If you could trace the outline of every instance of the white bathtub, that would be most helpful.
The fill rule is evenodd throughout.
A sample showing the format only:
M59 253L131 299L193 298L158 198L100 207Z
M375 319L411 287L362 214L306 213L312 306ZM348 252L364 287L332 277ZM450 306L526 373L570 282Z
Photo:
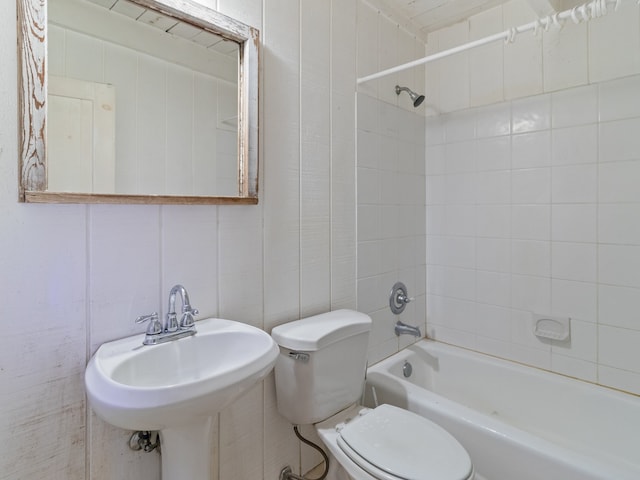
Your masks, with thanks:
M389 403L413 411L439 424L455 436L469 453L480 479L493 480L640 480L640 398L548 372L502 360L438 342L423 340L368 369L364 403L374 406L374 389L378 404ZM407 361L413 366L413 374L408 378L403 377L403 364Z

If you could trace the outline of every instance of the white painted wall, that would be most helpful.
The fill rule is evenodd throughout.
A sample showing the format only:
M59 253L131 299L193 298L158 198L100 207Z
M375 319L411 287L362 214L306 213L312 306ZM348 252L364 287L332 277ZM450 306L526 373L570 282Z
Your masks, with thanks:
M500 42L427 65L427 101L433 105L426 127L427 219L427 334L441 340L640 394L640 370L637 344L640 339L640 243L637 230L640 208L640 142L640 10L634 1L623 1L619 12L578 26L568 22L560 33L553 30L542 35L522 34L509 46ZM429 35L428 51L434 52L535 19L526 2L515 0ZM531 312L572 317L571 343L542 341L533 336L531 325Z
M0 352L0 437L4 446L0 455L0 479L159 479L159 460L155 454L136 454L127 448L128 433L108 425L93 416L85 403L83 372L89 357L102 342L142 331L132 321L138 314L164 309L169 288L183 282L203 316L214 315L243 321L269 331L274 325L330 309L356 306L355 153L355 1L299 2L292 0L210 0L207 4L262 30L260 151L261 167L260 206L195 206L27 205L17 203L17 80L15 2L0 2L0 280L3 295ZM218 416L215 452L219 466L214 480L274 479L286 463L298 470L301 462L312 463L284 419L277 414L272 376Z

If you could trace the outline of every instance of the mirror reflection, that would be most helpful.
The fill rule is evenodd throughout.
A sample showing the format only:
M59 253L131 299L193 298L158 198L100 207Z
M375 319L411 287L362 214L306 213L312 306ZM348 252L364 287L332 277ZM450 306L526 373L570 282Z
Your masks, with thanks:
M47 190L53 192L71 192L120 194L237 196L239 192L238 164L239 44L187 23L125 0L48 0Z

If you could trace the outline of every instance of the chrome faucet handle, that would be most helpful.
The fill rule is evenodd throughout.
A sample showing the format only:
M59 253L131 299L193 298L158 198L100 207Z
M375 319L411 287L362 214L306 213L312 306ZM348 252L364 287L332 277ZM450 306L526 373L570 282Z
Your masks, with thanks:
M411 301L415 300L415 297L407 297L407 296L402 294L398 294L397 296L397 300L406 304L411 302Z
M159 320L158 313L154 311L153 313L145 315L140 316L136 318L135 323L143 323L149 321L149 324L146 331L146 335L156 335L162 333L163 329L162 325Z
M407 287L401 282L396 282L393 287L390 294L389 301L389 305L391 310L393 314L398 315L402 313L408 303L415 299L408 296Z
M168 313L166 317L166 325L165 330L168 332L174 332L178 330L178 324L177 317L176 313Z
M194 317L199 314L198 309L195 309L189 306L189 307L185 308L182 315L180 323L180 328L189 328L195 325Z

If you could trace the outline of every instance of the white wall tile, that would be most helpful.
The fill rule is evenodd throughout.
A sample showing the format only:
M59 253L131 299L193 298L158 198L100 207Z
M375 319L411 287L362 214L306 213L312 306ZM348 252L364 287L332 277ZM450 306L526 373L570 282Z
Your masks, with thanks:
M566 203L595 203L598 197L597 180L597 168L596 164L590 164L586 165L576 165L552 167L552 190L551 195L553 204Z
M515 134L549 129L551 125L551 95L538 95L516 100L512 102L512 132Z
M603 243L630 244L640 245L640 223L632 219L640 219L640 204L601 204L598 209L598 240Z
M640 289L613 286L609 285L600 285L598 291L598 322L602 325L607 325L637 330L640 330L640 312L638 308L638 300L640 297Z
M604 245L600 245L598 251L598 273L600 282L606 284L633 287L640 287L640 246Z
M598 331L598 341L599 361L603 365L632 371L636 373L640 373L640 352L637 348L638 341L640 341L640 331L600 325Z
M597 326L595 323L587 322L571 318L571 334L569 342L552 342L552 353L563 355L579 359L584 361L593 362L597 361L597 355L598 351L597 346L598 339L597 332Z
M552 279L552 299L551 313L554 315L564 316L588 322L595 322L598 317L598 310L597 306L598 302L597 287L595 283L572 281L568 280Z
M512 157L511 164L513 169L528 168L533 168L551 165L551 132L547 130L546 131L527 133L512 136Z
M481 271L476 271L476 302L505 307L509 307L511 302L511 279L509 274L504 273Z
M545 168L538 168L517 170L513 170L511 175L512 183L512 202L515 204L530 204L549 203L551 200L551 168L543 167Z
M436 205L445 203L445 181L446 177L443 175L435 175L431 176L426 176L426 201L427 205Z
M445 141L448 143L474 139L476 135L476 114L474 110L466 110L461 112L451 113L444 117L444 123Z
M505 204L510 202L511 196L511 172L508 170L496 170L492 171L480 172L474 175L473 179L475 183L474 188L476 193L475 198L476 203L481 204Z
M544 312L549 311L551 303L551 284L549 278L523 275L512 275L512 293L511 306L516 309L527 312ZM530 320L528 322L530 329Z
M551 208L551 240L556 241L579 242L592 243L596 242L597 228L597 209L595 204L581 204L577 205L565 204L554 204Z
M628 160L640 160L640 139L637 134L640 129L640 118L601 123L599 131L599 158L601 162L619 161Z
M477 238L476 243L476 268L479 270L485 270L499 272L511 272L511 243L509 239L493 238Z
M552 93L552 124L554 128L588 124L597 122L598 118L598 88L594 85L574 88Z
M469 53L469 105L481 105L499 79L491 72L478 73L475 63L498 65L503 54L503 98L513 100L501 103L497 93L493 104L465 110L466 97L438 105L442 114L428 119L427 141L439 148L432 150L431 176L427 183L429 207L427 211L428 255L429 268L427 291L431 300L428 333L440 338L581 378L636 391L640 383L633 373L599 363L596 323L638 329L634 295L640 287L638 253L640 233L635 226L639 215L640 139L640 107L635 94L639 87L639 48L627 56L628 45L640 46L640 17L635 7L582 25L568 24L562 32L549 31L538 37L518 36L515 43ZM466 325L448 296L467 301L472 288L460 279L460 272L441 267L455 262L456 248L448 248L451 237L475 243L476 293L476 328ZM502 20L504 28L530 22L535 16L526 1L513 0L500 7L469 18L469 39L481 36L482 29ZM542 312L574 318L575 335L570 343L543 343L531 334L530 312ZM499 292L510 291L509 337L499 336L505 321L491 321L487 302L497 302L498 291L488 291L486 285L501 285ZM452 45L453 29L430 33L430 54ZM441 63L429 67L440 81L456 69ZM430 83L436 97L466 87ZM510 195L504 191L505 179L510 178ZM462 38L465 23L459 25L458 38ZM475 118L475 129L470 127L469 118Z
M439 175L445 173L445 147L442 145L437 145L433 146L426 147L426 160L425 173L428 175Z
M472 205L451 205L445 207L445 233L448 235L460 235L464 236L469 235L474 235L476 230L476 208ZM478 215L480 210L478 209Z
M510 325L511 321L510 316L510 309L494 305L477 304L476 309L476 332L479 336L488 337L505 341L509 341L511 332Z
M511 208L511 235L513 239L530 240L549 240L551 237L551 213L549 205L513 205Z
M592 382L597 382L597 363L589 362L552 352L551 359L551 370L558 373Z
M637 6L632 2L621 2L619 11L615 13L596 20L589 23L589 79L592 83L620 77L627 75L640 73L640 48L628 48L632 45L640 46L640 27L638 17Z
M458 174L450 174L445 176L445 201L449 204L474 204L476 199L475 176L473 173L460 173Z
M603 203L618 202L640 202L640 189L637 188L637 179L640 178L640 160L634 161L605 163L599 165L598 174L598 200Z
M634 117L640 117L640 90L640 76L635 75L598 84L599 100L599 121L604 122Z
M508 135L504 137L478 139L475 144L476 152L476 168L478 171L493 170L506 170L510 168L511 162L511 139Z
M613 368L602 365L598 365L598 381L600 384L608 386L632 393L639 394L640 390L640 374L617 368Z
M479 237L509 238L511 231L511 210L509 205L477 205L474 217L468 219L465 221L475 221L476 225L475 229L468 228L463 233L470 234L475 234Z
M585 163L596 163L598 158L598 133L597 125L589 125L557 129L552 130L552 145L551 149L553 165L561 165Z
M475 141L471 140L465 141L445 144L445 169L446 173L454 173L473 172L476 170Z
M549 276L551 269L551 248L549 242L537 241L513 240L511 246L511 265L512 273L523 275Z
M440 243L439 253L440 263L444 265L465 268L474 268L475 264L475 242L473 238L467 237L438 237L432 240Z
M362 205L358 207L358 241L376 240L381 238L380 229L380 206Z
M526 347L525 351L522 354L524 358L531 358L526 362L536 365L539 361L549 362L549 356L551 349L551 345L547 342L543 342L533 334L531 311L519 309L512 309L511 314L511 339L515 348ZM540 356L544 353L547 355ZM513 351L512 355L516 354Z
M476 111L475 117L476 121L476 134L477 138L492 137L511 134L511 102L504 102L502 103L497 103L479 108Z
M595 245L565 243L553 242L551 256L552 266L551 273L553 277L557 279L572 280L588 282L595 282L597 273L597 249Z
M587 24L583 23L576 25L568 21L561 30L553 29L543 33L543 55L544 91L549 92L588 83L588 69Z
M426 206L445 202L446 195L455 197L457 202L473 203L473 196L469 197L469 191L473 192L472 172L474 168L466 166L467 159L452 167L461 172L454 175L425 175L425 171L445 173L446 168L444 147L436 144L444 140L444 128L439 124L435 124L434 137L435 145L427 147L428 142L420 139L425 133L425 120L419 113L373 98L358 94L358 122L363 115L373 114L377 116L377 122L364 120L372 135L377 134L380 162L376 163L359 158L371 150L358 148L358 215L357 226L358 232L357 309L381 317L386 310L388 318L388 291L396 281L403 280L417 301L411 303L403 317L409 324L424 324L426 314L424 305L427 277ZM396 339L391 324L384 334L374 334L369 350L369 361L385 357L412 343L414 339ZM474 247L454 242L450 248L461 256L455 258L458 264L471 254L465 264L473 265ZM430 283L439 282L443 291L456 280L456 276L446 275L442 269L435 276L433 270L428 273ZM465 228L463 215L458 221L442 226L442 234L447 229ZM429 244L431 258L438 249L438 241L432 237ZM434 161L429 166L425 166L426 147ZM452 257L448 251L439 251L436 255L444 255L436 261ZM472 118L468 123L473 131L475 124ZM402 255L389 255L388 252L402 252Z

